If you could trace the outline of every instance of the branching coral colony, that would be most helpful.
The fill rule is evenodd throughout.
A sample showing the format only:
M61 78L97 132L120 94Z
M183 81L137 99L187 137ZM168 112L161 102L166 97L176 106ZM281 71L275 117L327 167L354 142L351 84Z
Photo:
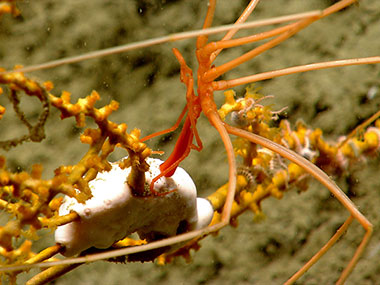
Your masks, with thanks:
M225 221L234 224L238 216L249 209L259 220L263 215L261 202L268 197L281 198L286 191L293 189L304 191L308 189L310 173L317 177L319 172L310 165L309 160L330 175L339 175L349 170L352 165L367 156L374 156L378 151L380 144L380 120L376 120L379 114L375 114L351 134L337 142L329 143L324 140L320 129L312 129L299 121L293 129L286 120L277 120L282 110L274 110L265 104L267 97L259 94L253 87L249 87L241 98L237 100L233 90L226 91L224 104L214 112L212 97L208 97L208 87L223 90L236 83L213 80L228 70L217 71L211 65L219 50L252 41L248 36L241 42L228 41L232 34L214 45L206 45L208 37L198 37L198 49L204 49L198 58L201 70L198 75L199 97L194 95L192 74L179 52L175 52L181 66L181 79L187 86L187 114L185 124L179 140L185 147L176 147L173 157L162 164L159 160L150 158L152 152L140 137L140 130L135 129L128 133L126 124L117 124L109 120L110 114L118 109L118 103L114 101L104 107L96 108L95 103L100 97L96 91L72 104L69 92L64 92L59 96L52 95L53 85L50 81L42 84L25 76L22 72L0 73L1 94L8 96L17 117L29 130L29 134L15 139L0 142L2 148L6 150L28 141L38 142L45 138L44 127L50 108L59 109L62 119L74 117L78 127L85 128L87 118L96 122L96 128L86 128L79 139L90 147L77 164L58 167L52 179L41 179L42 165L33 165L30 173L24 172L14 173L7 170L5 157L0 158L0 207L9 214L9 219L0 229L0 253L2 266L14 266L2 271L2 278L16 284L17 275L29 265L45 261L54 261L53 256L58 253L68 256L78 255L86 257L81 262L93 260L89 254L115 248L127 247L129 251L119 252L117 256L130 254L124 257L113 257L110 261L145 261L157 259L162 263L169 262L178 255L190 259L190 250L199 248L198 241L210 233L226 225ZM234 155L229 157L231 167L229 183L222 186L206 199L196 198L195 186L188 174L177 165L187 156L191 149L201 150L202 146L196 130L196 122L202 109L218 131L238 135L233 144ZM341 1L320 14L271 31L266 36L280 35L269 43L277 44L312 22L349 5L352 1ZM365 224L356 208L351 208L351 215L322 250L315 255L289 283L300 277L342 234L354 218ZM34 125L27 119L20 105L20 96L33 96L41 102L42 110L37 121ZM56 278L79 265L68 262L48 269L35 276L28 284L39 284ZM43 228L56 229L56 244L36 254L30 249L33 242ZM367 233L359 248L340 281L344 282L360 256L370 236L371 226L367 225ZM116 163L109 163L108 158L117 146L128 151L128 156ZM0 5L0 13L19 13L13 1L2 1ZM210 27L215 2L211 1L204 28ZM142 240L132 240L127 237L136 231ZM107 250L105 255L95 253L95 259L111 257ZM0 119L9 111L0 105ZM324 173L321 177L325 185L331 182ZM248 7L250 13L258 1L252 1ZM352 203L342 194L343 205ZM226 148L229 140L222 135ZM365 63L375 63L380 59L374 59ZM272 46L263 44L262 50ZM256 140L254 134L264 138ZM193 145L194 137L199 145ZM209 230L200 230L210 225ZM284 160L284 155L292 161ZM231 190L236 183L236 191ZM20 244L21 237L26 241ZM227 124L228 119L234 127ZM336 66L345 65L338 62Z

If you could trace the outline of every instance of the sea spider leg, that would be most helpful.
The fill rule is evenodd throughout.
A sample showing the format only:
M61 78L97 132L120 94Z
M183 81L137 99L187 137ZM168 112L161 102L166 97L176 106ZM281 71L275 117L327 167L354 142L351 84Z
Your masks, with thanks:
M247 6L238 19L236 20L235 25L242 23L244 23L251 14L256 7L260 0L251 0L251 2ZM235 28L228 31L224 37L222 38L220 42L224 42L232 38L236 33L239 29ZM215 50L210 58L212 62L222 50L224 48L220 48L216 50Z
M212 81L217 77L240 64L248 60L266 50L280 43L293 35L314 21L321 17L315 17L317 16L301 20L293 27L274 39L243 55L238 58L227 63L217 68L211 68L211 54L205 54L202 49L207 43L207 36L200 36L197 40L197 56L199 64L198 75L198 92L202 106L202 110L208 118L211 123L218 131L222 138L225 147L231 143L229 137L223 134L223 125L216 111L216 106L213 99L213 94ZM236 163L230 159L230 154L228 149L226 148L229 161L229 166L230 170L229 175L229 184L228 197L226 201L226 205L223 210L222 221L224 224L229 218L228 210L232 204L235 188L231 186L236 185L236 174L233 175L231 170L232 168L236 169ZM213 18L215 7L215 1L210 1L206 17L205 23L203 27L206 28L210 26ZM336 9L342 9L339 7L349 5L346 0L344 3L338 3L334 5ZM257 2L251 1L248 6L254 6Z
M238 29L246 29L282 23L311 17L319 15L321 11L316 11L312 11L287 15L261 20L251 21L241 24L225 25L216 27L177 33L151 39L139 41L137 42L124 44L119 46L102 49L81 54L54 60L43 63L17 68L17 72L23 72L23 73L49 69L64 65L76 63L88 60L102 57L110 55L122 53L165 43L183 40L197 37L201 35L205 35L216 34L228 31L233 28ZM8 74L16 71L10 68L5 71L0 71L0 75Z
M282 76L287 75L309 71L325 69L330 68L347 66L360 65L375 64L380 63L380 56L373 56L375 57L359 58L322 62L297 66L282 69L266 72L261 73L249 76L228 80L223 80L213 81L212 85L215 90L223 90L244 84L246 84Z
M162 38L129 44L123 46L92 52L82 55L62 59L18 69L21 72L27 72L51 68L64 64L68 64L107 55L121 52L133 49L170 41L179 40L196 36L199 36L200 31L195 31L166 36ZM307 12L305 13L297 14L286 16L247 23L249 25L238 25L239 29L285 22L306 17L317 14L317 12ZM66 264L79 263L89 261L93 261L106 258L107 257L97 254L95 254L90 257L83 257L74 261L73 259L51 263L52 264L43 264L29 265L38 261L28 262L30 264L16 267L2 268L6 270L22 270L33 267L48 267L52 265ZM204 34L209 34L222 32L230 30L232 25L225 26L203 30L201 32ZM128 249L125 254L147 250L162 246L166 243L155 244L146 248L132 249ZM201 233L199 232L194 232L186 236L181 236L177 241L186 240L196 236ZM186 106L172 129L177 128L186 112ZM217 227L213 227L202 233L206 234L213 230L217 230ZM118 251L116 250L109 254L109 258L113 255L116 256ZM168 245L174 243L173 239L165 241ZM0 74L14 72L12 71L0 71ZM155 134L150 135L142 140L146 140L151 136L152 138ZM171 131L170 130L162 131L165 133Z
M191 118L192 116L192 125L196 126L195 125L194 117L198 110L194 111L193 112L194 104L200 104L196 102L197 100L193 88L193 78L191 69L187 66L183 57L178 50L174 48L173 52L180 64L181 68L180 73L181 71L181 81L185 84L187 88L187 92L186 96L187 100L187 103L176 122L173 126L169 128L149 135L141 139L142 142L150 139L154 137L162 135L173 131L178 128L180 123L188 110ZM200 138L195 128L195 135L199 147L200 145Z
M179 163L187 157L191 149L195 149L199 152L203 147L196 128L196 123L201 111L199 97L195 95L193 87L194 82L191 69L188 67L182 55L177 49L172 49L181 66L181 80L187 87L187 107L188 113L186 117L185 123L182 129L181 134L176 144L172 153L169 157L160 167L161 171L160 175L154 178L150 186L150 189L155 195L159 194L154 192L154 183L160 178L164 176L168 177L172 176ZM236 24L244 22L251 13L259 1L257 0L252 0L236 22ZM211 1L205 20L203 27L205 29L211 26L215 9L216 1ZM176 123L172 128L147 136L149 138L166 133L175 128L178 127L179 122L185 111L183 111ZM200 36L197 40L197 47L200 48L207 42L207 36ZM229 39L236 33L238 29L234 29L229 31L223 39ZM192 143L194 135L198 145L197 147Z
M157 132L151 134L140 139L141 142L143 142L151 139L157 136L163 135L174 131L178 128L182 120L185 115L187 110L187 106L185 106L183 110L177 120L175 124L171 127L167 129Z
M343 284L346 279L353 269L363 252L371 236L373 229L372 225L363 214L359 211L355 205L337 185L323 171L306 159L282 146L278 145L267 139L240 129L225 124L227 131L231 134L247 139L252 142L258 144L275 152L297 164L302 167L326 187L350 213L351 215L341 227L338 231L327 243L321 250L317 252L313 258L306 264L289 280L289 284L295 281L313 265L337 240L344 232L351 222L353 218L357 219L366 232L354 255L338 281L339 284Z
M366 232L357 250L338 281L339 284L343 283L351 272L362 254L369 240L372 233L372 225L358 210L352 202L344 193L324 172L307 160L294 153L288 151L284 152L285 148L275 145L269 140L231 126L224 124L224 128L230 133L247 139L254 143L259 144L289 159L302 167L324 185L328 188L331 193L336 197L351 214L351 215L326 245L304 266L287 282L292 284L309 269L340 237L351 222L353 218L357 219ZM204 73L202 79L205 81L212 80L220 75L255 56L285 40L317 19L306 19L300 21L295 27L274 39L245 54L238 58L217 68L214 68ZM213 112L205 112L206 108L212 109L212 95L201 98L202 108L212 124L217 128L219 133L223 135L218 126L223 125L219 117L213 115ZM341 1L324 10L321 17L324 17L339 10L352 3L354 1ZM222 138L225 145L227 146L229 138ZM233 177L229 176L230 184ZM230 168L236 166L230 164ZM206 103L210 104L207 107Z
M225 141L224 140L225 145L228 145L229 138L225 134L223 130L223 125L220 121L220 119L210 111L211 114L209 114L210 118L209 118L217 128L221 132L224 137ZM213 227L211 227L201 232L205 234L213 230L217 229L225 223L223 222ZM205 107L204 109L211 110L214 108L211 106L207 106L207 104L213 104L213 100L209 99L211 100L204 100L205 104L204 103ZM182 240L188 236L192 236L192 234L197 232L195 232L186 234L174 238L178 241ZM172 239L168 239L160 243L156 242L156 246L160 245L159 244L163 245L170 241ZM143 246L146 251L149 248L151 248L150 246L153 246L153 243L148 247L149 246ZM230 160L230 165L234 165L234 162L231 162L231 158ZM234 179L233 177L230 181L230 185L232 180L233 183ZM226 203L226 210L228 207L228 203ZM129 251L124 251L124 253L133 251L131 250ZM224 215L224 217L228 217L228 215ZM223 213L228 213L228 210ZM229 193L234 193L230 191ZM208 94L207 92L204 94ZM231 176L234 177L234 175ZM369 236L369 234L366 235Z
M187 87L187 91L186 95L187 103L186 108L188 112L186 118L185 122L180 135L176 143L173 151L166 161L160 165L161 173L152 180L150 187L151 192L155 195L165 195L171 192L161 193L157 193L154 190L154 183L163 176L168 177L173 175L180 162L186 158L192 149L199 151L203 149L202 143L196 128L196 124L201 112L201 107L199 101L199 97L195 95L193 85L194 81L191 69L187 65L183 57L177 49L172 49L181 66L181 80ZM193 144L194 135L198 145ZM182 114L184 114L184 110Z
M322 11L320 15L300 20L293 24L286 26L285 32L283 32L275 38L271 40L266 43L259 46L235 59L232 60L217 67L213 67L204 74L204 80L210 81L215 79L221 75L243 63L249 60L279 44L292 36L312 23L316 21L340 10L350 5L357 0L342 0L331 6ZM247 42L247 38L242 38L242 44ZM239 44L239 39L237 39L232 46ZM255 39L251 37L250 41L255 41Z

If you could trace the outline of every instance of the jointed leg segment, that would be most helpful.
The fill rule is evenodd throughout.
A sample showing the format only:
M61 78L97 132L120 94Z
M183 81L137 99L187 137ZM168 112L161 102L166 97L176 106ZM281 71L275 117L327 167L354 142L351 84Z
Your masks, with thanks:
M301 156L280 145L277 144L267 139L241 129L230 126L226 124L225 126L228 132L229 133L246 139L256 144L258 144L275 152L295 163L302 167L306 171L324 185L340 202L351 214L347 221L343 224L338 232L330 240L316 255L289 280L290 284L295 281L307 271L338 239L343 233L345 228L347 228L351 222L351 219L355 218L362 225L366 232L354 255L338 281L339 285L343 283L351 272L362 254L371 236L373 230L373 226L361 212L357 208L354 204L346 195L325 173L312 163Z
M236 180L236 161L232 144L229 135L233 135L246 139L255 144L260 145L277 153L302 167L327 188L350 213L350 216L331 239L296 273L288 280L287 284L293 283L300 277L316 262L321 258L324 254L343 234L354 219L358 220L366 231L362 240L354 255L339 279L338 283L343 283L355 266L363 252L371 236L372 230L372 225L359 211L353 203L331 179L321 170L309 161L288 149L267 139L241 129L236 128L224 123L218 115L212 95L214 90L224 90L230 87L260 80L295 73L331 67L359 64L380 63L380 57L376 57L359 60L338 61L295 67L224 81L214 81L217 77L284 41L315 21L333 13L355 2L355 0L342 0L323 11L321 15L308 18L262 33L238 39L231 39L238 29L233 29L228 32L223 39L214 43L207 43L208 36L198 36L197 43L199 67L198 78L198 95L195 94L193 85L194 81L191 69L186 64L181 54L177 50L173 51L181 66L181 80L187 87L187 104L173 127L153 134L140 140L145 141L153 137L173 131L179 126L183 118L186 118L182 131L172 154L162 165L160 175L154 178L151 185L151 189L154 194L153 183L163 176L171 177L179 163L186 158L191 149L202 150L202 144L196 128L196 124L202 110L221 136L227 155L229 166L229 180L227 197L223 208L221 222L201 230L190 232L173 237L134 248L128 248L117 251L117 256L140 252L170 245L181 242L219 230L230 222L230 215L235 196ZM212 62L223 49L239 46L275 36L275 38L243 55L218 67L211 67ZM116 256L115 252L111 251L106 253L83 257L76 260L75 263L87 262ZM208 10L203 28L207 28L211 26L217 0L210 0ZM254 9L259 1L252 0L236 23L243 23ZM60 264L71 263L70 259ZM198 145L193 144L194 137Z
M350 218L342 225L340 229L322 249L288 281L291 283L298 279L313 264L335 243L354 218L362 225L366 232L361 243L347 267L338 282L342 283L353 269L357 261L361 255L372 233L372 225L358 210L352 202L332 180L321 170L309 161L297 154L269 140L243 130L232 127L222 122L216 111L213 108L213 100L212 95L208 94L207 84L211 84L214 90L222 90L228 87L225 85L218 86L219 81L213 82L214 79L265 51L281 43L315 21L339 10L355 2L354 0L343 0L324 10L321 15L301 20L295 23L281 28L275 29L260 35L248 37L236 40L229 40L237 30L232 31L224 37L221 41L207 45L207 36L200 36L197 41L198 55L200 67L198 73L199 95L203 111L221 136L226 149L230 167L228 195L223 211L221 225L229 222L231 208L235 193L236 179L236 164L232 145L228 133L239 136L269 149L275 152L297 164L303 168L324 185L343 205L351 214ZM277 37L245 54L233 60L218 67L211 68L211 63L223 48L235 46L254 41L274 35L278 35ZM215 7L215 1L211 1L207 14L204 28L210 27ZM247 10L248 15L257 3L257 1L251 1ZM366 58L365 63L372 63L380 61L377 57L369 61ZM243 77L235 80L237 85L245 82ZM305 67L299 68L296 72L303 69L308 70L317 69L314 67ZM341 66L344 64L336 61L331 65ZM327 68L330 64L324 64L322 68ZM276 77L272 74L268 74L268 78ZM245 18L237 20L243 22ZM352 65L353 61L348 64Z

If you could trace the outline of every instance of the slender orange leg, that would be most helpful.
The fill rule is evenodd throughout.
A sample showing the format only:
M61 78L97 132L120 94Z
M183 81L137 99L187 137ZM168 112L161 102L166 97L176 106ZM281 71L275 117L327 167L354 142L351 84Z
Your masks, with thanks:
M161 173L152 180L150 187L151 192L155 195L165 195L173 191L162 193L157 193L154 189L154 183L163 176L168 177L172 176L178 166L188 155L192 148L200 152L203 146L196 128L196 124L201 112L201 108L198 97L194 94L194 89L193 87L194 81L191 69L187 65L183 57L177 49L172 49L181 66L181 80L187 87L186 100L187 98L187 104L185 108L188 112L185 122L180 135L171 154L165 162L159 166ZM184 110L177 121L178 125L183 116ZM195 135L198 146L193 144L193 139Z
M173 175L180 162L184 160L188 155L190 151L194 135L191 129L191 125L189 117L187 117L179 138L176 143L174 150L165 162L160 165L160 174L153 179L150 185L150 190L154 195L159 196L168 194L176 190L163 193L159 193L154 190L154 183L159 179L164 176L169 177Z
M255 8L259 2L261 0L251 0L251 1L247 6L235 23L236 24L244 23ZM231 30L227 32L225 36L223 37L221 41L225 41L230 39L235 35L238 30L239 29L231 29ZM219 48L214 52L213 53L211 57L210 58L212 62L222 50L224 48L222 47L220 48Z
M187 109L189 112L186 118L185 126L182 131L184 137L178 140L185 143L186 148L175 148L177 160L172 160L172 164L163 171L167 174L175 168L188 154L192 148L197 148L192 144L194 135L198 141L195 125L198 117L195 108L201 105L202 110L219 133L226 148L229 166L229 185L227 199L223 209L222 222L202 230L192 232L156 242L137 248L131 248L117 253L121 255L142 251L170 245L218 230L229 222L229 216L235 192L236 180L236 164L229 133L242 137L268 148L298 164L325 185L349 211L351 215L338 231L316 255L290 279L289 283L294 282L331 247L342 234L354 218L358 220L366 231L362 241L338 282L343 282L352 270L363 251L371 235L372 226L342 191L316 166L289 150L266 139L245 131L229 126L222 122L216 111L216 107L211 93L217 89L226 89L225 85L221 87L217 84L221 81L212 82L215 78L256 55L278 44L315 20L335 12L355 2L354 0L343 0L324 10L322 16L306 19L284 27L270 31L279 36L271 41L269 45L262 45L260 50L256 50L256 54L246 55L243 59L239 58L220 69L211 69L212 57L216 57L220 49L239 45L252 39L225 40L217 42L219 46L211 47L211 51L216 53L212 56L209 52L208 56L199 52L207 61L200 61L200 70L198 74L199 84L199 97L200 103L196 102L197 97L192 89L192 76L187 78L185 83L188 88L187 94L188 102L187 106L181 114L180 118L174 126L178 127ZM211 0L204 25L205 29L211 26L216 0ZM88 256L77 262L90 261L115 256L112 252L102 255L94 257ZM207 36L199 36L196 47L203 48L207 43ZM185 69L181 62L181 72ZM253 5L257 1L251 1L250 5ZM270 78L276 77L272 74ZM202 146L198 144L198 149Z
M340 10L357 1L355 0L342 0L324 10L321 15L308 18L297 21L294 26L289 25L289 29L284 33L280 35L268 42L256 48L229 62L225 63L220 66L212 68L204 74L204 81L211 81L215 79L221 75L243 63L248 61L253 58L267 50L279 44L292 36L312 23L316 21Z
M347 208L351 215L338 231L316 255L289 280L289 283L294 282L332 246L338 239L349 225L353 218L357 219L364 228L366 232L352 259L342 274L338 282L342 284L354 267L364 250L372 233L372 226L368 220L362 215L351 201L335 184L324 172L310 162L291 151L266 139L245 131L230 126L223 123L217 114L215 104L212 97L213 89L209 84L213 79L262 52L278 44L291 36L314 21L320 18L335 12L354 2L355 1L341 1L325 10L324 9L323 16L299 21L296 25L285 28L280 36L254 50L254 52L245 55L229 63L222 65L220 69L209 69L211 60L200 51L198 54L200 67L198 73L199 84L198 88L202 109L212 124L219 132L226 148L229 162L229 185L228 194L225 205L223 209L222 222L215 226L209 228L202 231L204 233L220 228L229 221L229 215L235 191L236 179L236 164L233 153L231 141L227 133L239 136L247 139L254 143L259 144L289 159L302 167L329 189L330 192ZM216 3L212 0L208 11L204 27L209 27ZM208 38L203 36L198 38L197 47L199 49L205 46ZM218 50L217 46L214 50Z
M344 272L338 282L342 283L353 269L368 242L372 232L372 226L368 220L362 215L348 197L331 180L326 174L317 167L305 159L266 139L242 130L223 124L224 128L230 133L247 139L268 148L298 164L325 185L350 212L352 216L360 222L366 231L362 241ZM211 122L221 135L223 133L220 129L222 123L219 117L215 116L212 94L207 89L207 83L224 73L242 63L280 43L296 33L316 20L332 13L352 3L354 1L341 1L336 4L324 10L322 16L302 20L282 34L267 43L262 45L248 53L219 67L210 69L199 75L200 79L198 83L206 85L198 88L201 99L202 109ZM344 230L352 222L350 217L334 237L316 254L314 258L299 271L289 282L291 283L295 281L331 247L342 234ZM226 202L223 212L223 217L229 219L227 211L229 202ZM230 184L236 183L236 177L230 174L229 179ZM210 65L210 61L207 62L207 55L200 61L200 65L204 62ZM230 139L222 136L223 141L226 145ZM230 169L236 167L235 161L230 164ZM228 193L234 195L234 189L229 188ZM203 70L208 69L203 66ZM197 55L201 58L201 55Z
M341 275L340 279L338 280L338 284L343 284L347 277L351 273L363 252L372 234L373 228L372 224L367 219L357 208L355 205L337 185L320 169L309 161L295 153L267 139L240 129L224 124L229 133L246 139L254 143L258 144L275 152L304 168L308 172L326 187L346 209L350 212L352 217L356 219L362 225L366 232L354 255ZM296 281L313 264L327 251L322 248L312 259L310 263L308 263L304 266L290 279L290 283ZM342 233L335 235L324 247L330 248L337 240ZM342 227L343 228L347 228L351 218L350 217Z
M375 64L380 63L380 56L374 56L374 57L340 60L325 62L316 63L298 66L291 67L273 71L265 72L253 75L230 80L225 80L213 81L212 84L214 90L223 90L244 84L251 83L267 79L270 79L282 76L287 75L309 71L338 67L369 64Z
M221 65L217 67L212 68L204 74L204 81L211 81L215 79L221 75L231 70L241 64L248 61L253 58L266 51L278 45L292 36L318 19L317 16L302 20L297 23L294 28L288 30L284 33L280 35L266 43L250 51L235 59Z
M178 128L183 118L186 113L187 109L187 106L185 106L183 110L177 120L175 124L171 127L167 129L157 132L154 133L144 137L139 140L142 142L143 142L151 139L157 136L163 135L174 131Z
M215 11L216 1L217 0L209 0L208 3L208 8L204 22L202 29L206 29L210 27L212 23ZM208 40L208 36L206 35L202 35L197 37L196 48L198 49L202 47L206 44Z
M334 245L345 232L353 220L353 216L349 216L345 222L337 231L334 235L309 261L290 278L285 284L292 284L297 280L313 265Z
M180 64L181 68L181 81L184 82L187 87L186 99L187 101L188 116L190 120L192 130L198 145L198 148L194 146L199 152L202 148L202 143L199 136L196 126L197 119L199 118L201 112L201 108L199 100L199 97L195 95L194 90L194 81L191 69L187 65L182 55L178 50L174 48L173 52Z
M245 37L229 40L222 40L215 42L210 42L204 47L202 52L206 57L210 57L212 62L214 58L214 54L222 49L236 47L246 44L255 42L272 37L276 36L285 32L296 26L296 23L292 23L287 25L264 32Z
M212 97L212 89L206 80L201 81L198 89L201 102L202 110L220 134L227 151L229 166L229 185L228 196L223 211L222 222L218 224L199 231L192 232L143 246L138 249L130 249L119 252L119 254L123 254L146 250L179 242L201 234L205 234L219 229L228 223L231 206L233 201L236 182L236 164L232 146L228 133L242 137L268 148L280 154L305 168L312 175L325 185L350 212L352 216L360 222L365 229L366 233L354 256L341 277L341 281L345 279L353 268L358 259L362 253L371 235L372 230L372 226L347 197L329 178L329 177L313 164L296 154L283 147L263 138L236 128L224 124L216 113L215 104ZM204 28L210 26L213 13L215 5L215 1L211 1ZM334 236L327 244L326 247L330 247L341 234L340 234L348 225L351 221L351 217L341 228L339 233ZM209 68L210 60L203 65L200 61L201 79L205 79L203 72ZM198 40L198 47L202 47L207 43L207 38L202 36ZM294 29L300 30L303 25L308 25L312 20L308 19L299 24ZM292 27L280 36L287 37L294 32ZM340 1L339 5L348 5L354 1ZM316 260L324 253L323 248L317 255ZM306 265L297 278L308 269ZM332 13L334 9L327 9L325 14ZM96 259L107 257L99 255ZM335 5L331 7L339 7ZM186 136L191 138L191 135Z
M195 149L199 151L202 149L202 144L196 129L196 123L201 111L198 99L193 90L193 78L191 69L186 65L185 61L180 53L177 49L172 49L181 66L181 80L187 87L187 106L188 114L180 136L171 155L169 157L160 167L161 172L159 176L155 177L150 186L150 190L156 195L160 195L154 191L154 183L163 176L169 177L173 175L177 166L178 166L180 162L186 158L190 151L190 149ZM252 0L245 10L236 22L237 23L244 22L251 13L259 1L257 0ZM215 9L215 1L210 1L209 6L203 28L207 28L211 25ZM178 127L180 121L184 115L184 111L183 111L176 123L172 128L159 132L153 134L142 139L142 141L167 132ZM207 41L207 36L199 36L197 42L197 46L203 46ZM229 39L237 32L237 28L228 32L224 38L225 39ZM196 139L198 146L192 144L194 134ZM215 57L221 50L214 54Z

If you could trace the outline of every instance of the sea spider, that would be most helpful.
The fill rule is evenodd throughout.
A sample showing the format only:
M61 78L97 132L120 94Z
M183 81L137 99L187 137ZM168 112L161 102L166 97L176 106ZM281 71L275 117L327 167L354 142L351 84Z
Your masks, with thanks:
M118 63L111 62L111 59L106 58L98 61L106 64L111 69L106 72L100 67L96 67L91 63L84 63L78 72L86 76L93 71L96 75L88 90L84 90L85 87L80 82L80 75L73 75L73 72L79 67L65 67L57 71L57 77L66 74L73 78L73 83L64 82L64 88L81 94L86 93L91 89L98 89L101 93L108 94L112 92L123 105L129 106L130 110L134 109L143 114L155 107L156 112L161 118L154 119L147 116L136 115L136 121L135 126L143 129L147 134L163 128L157 122L165 121L167 126L171 126L179 112L168 112L165 110L180 110L185 101L178 92L178 81L177 76L169 77L168 81L173 81L176 87L171 87L163 84L158 77L160 73L169 75L174 73L176 62L170 67L165 61L173 57L168 50L161 53L161 51L156 51L156 48L150 48L146 56L147 49L136 53L116 56ZM295 76L291 76L262 83L265 93L276 95L276 106L282 107L289 106L288 114L293 118L297 118L301 117L308 121L316 117L313 121L311 125L322 127L329 132L335 132L341 134L349 133L348 129L356 126L359 122L354 119L349 123L347 119L347 111L354 107L360 109L360 113L363 117L367 117L366 111L369 114L374 112L376 108L371 110L371 105L365 96L366 92L369 88L379 83L374 70L379 67L360 67L360 71L353 72L356 74L364 74L367 69L368 75L363 79L356 75L353 80L347 80L346 71L354 68L341 69L329 71L312 72ZM293 65L293 61L302 53L312 54L304 63L328 60L339 58L356 57L373 55L369 49L365 48L361 48L361 45L354 43L355 35L368 34L372 36L376 31L376 12L375 4L365 1L361 1L359 8L352 7L338 14L325 19L309 28L312 30L310 37L306 33L302 33L294 39L290 39L289 44L285 43L285 47L290 46L288 52L282 50L282 46L269 52L276 62L272 66L269 58L262 59L258 58L251 64L246 64L251 71L246 72L242 69L237 70L228 76L234 77L234 75L240 76L240 73L247 74L251 74L254 67L254 73L259 68L265 70ZM259 255L258 259L264 260L265 265L257 265L255 258L249 257L249 269L245 269L245 276L240 276L240 278L247 278L250 280L257 280L256 274L250 274L252 268L256 268L263 276L263 281L270 279L266 268L269 256L271 259L274 255L278 255L284 258L278 258L283 261L281 266L289 266L289 271L283 276L288 276L301 265L300 261L295 265L283 265L286 263L284 255L290 255L294 251L301 250L302 246L297 245L300 241L304 242L308 235L304 234L298 238L296 232L310 232L312 227L306 230L304 224L309 224L308 221L296 221L292 235L280 230L277 233L267 234L263 241L257 245L253 245ZM220 161L224 161L223 148L217 149L213 147L212 149L204 149L203 154L207 159L197 157L202 163L202 170L203 174L192 173L193 176L200 181L208 179L206 184L196 183L205 186L197 188L204 188L215 189L216 185L220 185L220 174L210 177L210 173L217 171L221 173L226 173L225 169L219 170L215 170L216 165L221 165ZM237 253L232 250L229 256L224 256L225 253L221 253L223 245L215 245L214 254L215 260L222 265L222 271L221 276L225 276L234 275L226 273L230 269L236 269L241 267L244 262L240 262L237 266L226 265L230 258ZM338 18L343 18L343 25L353 24L354 28L337 36L328 34L323 36L323 32L327 32L327 27L336 26L333 21ZM154 6L146 5L140 5L141 13L144 17L141 24L152 21L154 27L158 21L153 15ZM287 1L283 5L275 3L281 8L279 13L275 13L271 7L271 13L277 14L286 14L295 12L295 10L300 11L310 10L311 8L292 7L292 4ZM201 137L205 146L210 145L215 145L211 142L220 140L215 137L208 139L202 131L205 127L201 126L199 128ZM338 105L334 105L329 99L335 96L339 96L339 91L334 91L333 87L328 85L328 80L341 90L341 99ZM145 68L150 70L144 77L148 80L140 82L132 88L130 86L136 82L133 77L139 73L143 73ZM231 235L231 239L225 247L228 248L233 244L239 244L240 235L236 236L237 232L227 232L226 236ZM126 27L121 28L120 25L113 33L108 30L108 39L113 39L112 34L122 34L121 38L125 39ZM80 47L91 45L91 35L87 40L83 35L79 35L77 45ZM325 217L324 219L329 219L334 220L328 231L330 235L341 222L340 220L335 221L333 216ZM122 118L120 114L118 120L127 121L132 128L133 125L129 117L132 111L126 111ZM226 20L228 13L225 12L234 10L229 7L225 10L218 13L223 16L223 22L231 22L236 15L232 15L231 20ZM328 258L324 258L316 267L320 266L320 272L326 272L323 266L329 267L328 262ZM65 21L69 24L76 21L74 14L67 12ZM297 207L310 207L304 202L305 196L301 195L298 200ZM183 167L190 169L194 169L198 162L188 162L184 161ZM167 6L163 6L164 10L170 15L176 7L173 3ZM193 10L198 8L204 10L204 3L196 4L192 3L183 5L191 6ZM360 102L349 103L355 93L361 94ZM154 64L160 57L164 58L163 67L156 68ZM127 65L131 62L135 69L129 72L123 70L123 65ZM291 203L287 200L280 201L282 202L274 201L277 205L282 205L277 207L285 207ZM24 47L28 50L39 49L36 45L39 41L35 40L33 44ZM268 231L269 218L265 224L259 225L260 231ZM174 22L170 16L165 15L169 20L167 24L169 32ZM330 119L324 119L327 110L334 112L334 116ZM295 45L299 45L304 48L291 56L290 52L296 49ZM55 30L47 23L45 33L50 34ZM313 225L323 223L314 221L316 214L310 214L310 219ZM273 210L273 217L277 217L272 207L266 211L270 218ZM364 186L360 183L360 187L357 187L351 191L360 191L362 195ZM291 91L290 87L285 87L285 81L298 89ZM141 33L144 35L150 34L146 25ZM364 21L362 18L363 11L368 12L369 16ZM319 194L323 191L314 190L316 196L325 196L328 194ZM186 49L181 42L176 46L182 51ZM296 98L288 100L288 94L297 94ZM349 46L350 54L346 55L344 51L345 46ZM80 92L74 91L71 85L78 85ZM339 74L338 79L328 78L335 73ZM76 150L70 149L70 156L75 157ZM337 120L345 122L344 126L336 125ZM50 47L51 52L62 52L59 48L53 49ZM32 62L34 55L39 53L32 51L30 57ZM288 232L291 221L284 226ZM202 25L191 22L190 27ZM162 96L158 95L157 89L162 89ZM318 281L323 282L325 276L320 276ZM376 188L372 186L367 188L366 192ZM252 231L256 226L249 225L249 230ZM204 13L199 18L199 22L203 21ZM323 74L321 79L317 79L318 73ZM188 64L192 67L194 62L188 60ZM262 5L274 6L263 1ZM376 203L371 199L371 204L375 208ZM372 47L375 51L378 50L375 43ZM56 167L58 162L54 161L52 168ZM291 241L296 234L297 242ZM285 212L289 213L291 210L281 210L281 213ZM353 47L360 50L356 53L353 51ZM292 250L287 249L289 244L292 244ZM311 275L315 276L318 269L311 269L316 271ZM193 21L193 17L189 17L190 13L185 15ZM160 97L165 102L165 106L162 105ZM193 53L193 48L189 48L189 53ZM133 94L127 94L128 89L132 91ZM258 234L250 234L259 239ZM22 60L18 60L26 65L29 64ZM116 91L115 86L119 87L121 91ZM168 272L175 269L169 266ZM312 8L321 8L317 4ZM302 255L302 259L311 254ZM334 45L339 46L338 50L335 49ZM289 206L290 209L294 210L294 206ZM337 274L330 278L336 279ZM74 7L79 12L80 7ZM306 109L306 115L301 111ZM150 127L144 127L145 122ZM297 214L292 214L296 220ZM177 101L181 101L176 108ZM234 52L241 53L240 49ZM340 252L336 249L331 252ZM179 8L182 12L187 10ZM57 56L49 56L51 58L56 58ZM320 98L316 93L322 94ZM236 8L236 11L241 11L241 9ZM280 61L285 61L281 66ZM218 4L223 5L222 0ZM16 60L12 59L12 65ZM103 92L101 87L107 90ZM371 209L370 204L366 208ZM275 218L269 222L275 222ZM343 262L337 262L340 266ZM351 256L352 252L346 255ZM294 258L289 256L286 259ZM361 276L363 273L358 270ZM263 12L267 9L263 7ZM27 14L23 16L27 19ZM357 20L352 20L356 16ZM317 50L318 55L313 50ZM56 88L60 88L58 83ZM157 148L161 146L161 141ZM346 248L342 244L341 248ZM310 251L315 253L315 249ZM259 254L264 253L264 257ZM373 260L368 262L373 264ZM308 193L304 195L313 195ZM239 228L243 226L242 222ZM321 246L322 242L316 248ZM185 25L184 29L188 29ZM295 44L291 44L294 40ZM342 72L346 75L342 76ZM338 95L332 94L336 92ZM159 10L160 7L155 7ZM362 80L365 80L364 85ZM358 83L355 84L356 79ZM119 82L116 81L120 78Z

